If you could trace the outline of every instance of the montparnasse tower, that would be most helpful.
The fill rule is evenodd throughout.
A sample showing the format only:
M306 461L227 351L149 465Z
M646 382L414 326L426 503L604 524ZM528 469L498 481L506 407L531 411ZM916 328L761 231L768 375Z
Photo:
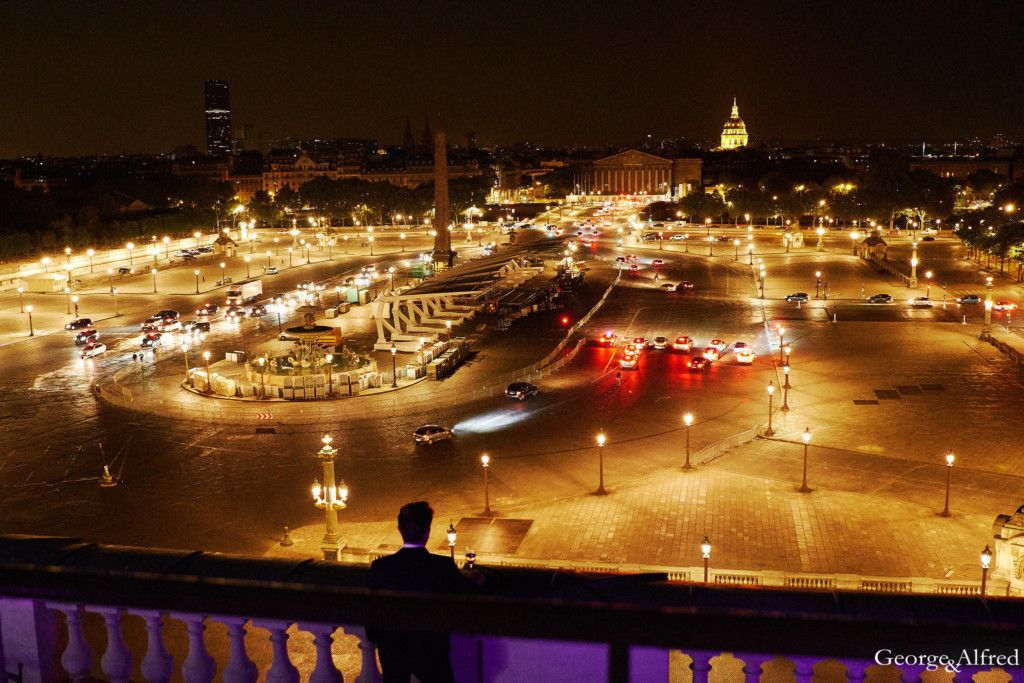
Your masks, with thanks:
M725 122L721 137L721 149L728 150L741 148L746 146L748 142L748 134L744 122L740 117L736 98L734 98L730 118Z

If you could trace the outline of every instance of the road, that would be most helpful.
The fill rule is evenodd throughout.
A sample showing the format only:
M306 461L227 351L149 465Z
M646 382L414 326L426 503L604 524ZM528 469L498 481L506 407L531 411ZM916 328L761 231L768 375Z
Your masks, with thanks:
M688 373L685 353L646 350L637 370L624 370L621 386L614 380L621 349L588 345L567 369L545 379L538 397L519 403L500 397L442 403L382 417L365 415L358 399L337 402L337 417L324 423L256 435L251 427L180 422L156 415L116 410L97 403L86 388L96 365L73 360L66 335L43 337L1 348L4 407L0 427L7 448L0 458L0 530L12 532L79 535L97 541L260 553L271 547L283 528L316 525L320 514L309 502L309 485L319 472L315 455L322 432L332 433L339 451L337 470L352 492L345 523L390 521L401 502L425 498L439 508L471 514L482 507L480 453L491 454L491 505L502 514L577 497L597 487L597 432L607 433L605 483L613 491L679 468L683 457L682 413L693 412L692 450L768 421L768 382L782 386L774 324L780 323L793 347L791 412L779 414L783 392L773 395L777 447L758 456L727 456L704 467L728 481L798 482L801 449L785 445L810 426L817 459L811 470L816 485L857 494L867 506L909 502L930 507L941 494L944 453L951 447L959 454L955 495L958 509L988 520L1017 506L1024 487L1013 431L993 429L991 425L1013 424L1022 407L1020 374L992 349L976 342L978 310L954 306L915 311L900 303L881 307L861 303L860 290L906 292L847 253L841 240L824 252L759 249L768 276L764 300L759 298L751 266L728 253L710 258L670 248L617 247L614 239L604 239L588 255L590 301L616 277L615 256L636 252L640 270L626 274L583 333L591 339L610 329L621 338L689 335L703 348L711 338L748 342L757 354L752 366L739 366L730 351L706 373ZM518 319L509 331L488 340L465 378L486 375L488 356L525 350L542 355L561 335L557 312ZM197 300L191 295L148 295L103 329L104 336L130 338L143 315L155 308L187 309ZM307 279L320 279L389 258L363 256L291 270L266 280L269 295ZM956 291L970 286L970 272L947 241L922 248L930 268ZM409 432L426 421L454 426L456 439L427 448L414 447ZM831 297L799 306L782 300L791 291L813 291L816 270L827 271ZM115 488L99 488L96 480L105 461L124 483ZM664 292L658 285L686 279L696 284L693 293ZM126 362L125 350L101 361L104 373ZM708 516L716 505L743 506L742 498L709 503ZM233 339L214 340L217 350L227 350Z

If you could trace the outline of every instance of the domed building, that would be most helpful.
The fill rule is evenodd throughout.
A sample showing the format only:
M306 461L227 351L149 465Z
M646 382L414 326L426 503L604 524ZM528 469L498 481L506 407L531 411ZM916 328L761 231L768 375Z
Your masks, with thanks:
M746 146L748 142L748 136L744 121L740 117L735 97L730 117L725 123L721 137L721 143L720 148L724 150L729 150L741 148Z

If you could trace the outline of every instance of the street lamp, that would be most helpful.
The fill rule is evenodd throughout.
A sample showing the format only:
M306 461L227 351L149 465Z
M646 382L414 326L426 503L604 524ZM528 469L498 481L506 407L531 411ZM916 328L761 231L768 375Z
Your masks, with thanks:
M329 353L325 355L325 360L327 365L328 381L328 398L333 394L333 380L332 382L333 374L333 354Z
M67 314L71 315L71 303L70 296L71 289L67 285L64 289L66 296Z
M334 460L337 450L330 446L332 439L329 434L321 438L323 445L317 454L322 464L323 486L316 480L311 488L315 506L324 510L326 531L321 544L324 559L338 561L340 550L346 545L340 534L337 512L346 508L349 491L343 480L336 486Z
M197 268L194 271L195 282L196 294L200 294L199 280L200 276L200 272Z
M449 547L451 559L454 561L455 557L455 550L457 533L453 523L451 520L447 532L447 539Z
M818 238L817 242L816 251L821 252L823 251L823 243L822 239L825 232L824 227L817 227L816 231Z
M207 350L202 353L204 361L206 375L207 391L212 392L212 386L210 369L209 362L210 357L211 353Z
M738 248L740 243L740 239L735 239L733 240L734 248L734 261L738 261Z
M129 255L129 266L131 266L133 261L133 255L132 253L135 246L133 242L128 242L126 245Z
M484 482L485 506L484 515L489 516L492 514L489 504L489 470L490 458L489 454L485 453L481 455L480 460L482 466Z
M779 356L779 362L782 363L783 362L784 336L785 328L777 325L777 332L779 339L779 347L780 351Z
M25 289L22 287L18 287L17 290L19 298L19 302L20 312L23 313L25 312L23 300L23 296Z
M783 369L785 380L783 387L783 391L784 401L780 411L787 412L791 409L788 405L788 392L790 387L789 378L791 369L788 365L784 365Z
M263 355L257 359L257 361L260 367L261 383L261 390L260 394L261 398L266 398L265 389L265 367L266 359Z
M918 245L915 239L912 243L911 273L908 285L911 288L916 288L917 284L917 280L916 269L919 264L919 260L917 256L917 251Z
M603 432L599 432L596 437L596 440L599 452L599 488L593 493L596 495L606 495L607 493L603 484L603 448L606 442L606 436Z
M367 238L369 246L370 254L371 256L374 255L373 249L374 243L374 238L372 235Z
M86 252L89 260L90 272L91 274L93 271L93 258L95 254L95 249L89 248Z
M389 291L394 291L394 275L397 269L393 266L390 266L387 271L389 275L390 279Z
M75 320L79 318L79 295L74 295L71 297L74 310L74 314Z
M993 307L993 303L992 299L993 293L993 277L989 275L986 279L986 296L984 304L985 312L984 322L986 330L991 324L991 318Z
M117 317L119 316L117 301L117 297L119 292L118 288L111 288L111 293L113 298L114 308L114 316Z
M393 377L392 388L397 388L398 385L397 380L396 359L397 353L397 349L396 345L392 342L390 349L392 360L392 373Z
M226 263L222 261L218 264L221 270L221 284L226 284Z
M26 314L27 312L30 331L29 335L30 337L34 336L33 318L32 317L33 305L24 306Z
M986 545L980 555L982 574L980 593L981 597L984 598L986 594L987 575L989 570L992 557L992 553L988 545Z
M775 388L771 380L767 388L768 398L768 423L767 428L764 434L769 437L774 436L774 432L772 428L772 415L773 395L775 391Z
M822 275L821 271L815 271L816 281L816 293L815 297L816 299L820 297L821 274Z
M859 236L859 231L854 230L849 233L851 239L851 243L852 255L856 255L857 252L856 247L856 241Z
M950 500L951 476L952 469L955 461L955 455L951 450L945 457L947 472L945 492L945 502L943 511L940 513L942 517L947 517L951 516L949 504Z
M246 267L246 277L248 280L251 276L250 271L250 260L251 260L250 256L246 255L243 259L245 263Z
M701 548L703 563L703 582L707 585L709 578L709 564L712 546L707 535L705 535L700 546Z
M151 272L153 280L153 293L157 293L157 268L151 268Z
M926 297L930 299L930 291L932 282L931 281L934 273L930 270L925 271L926 283Z
M685 445L685 462L683 468L685 470L689 470L693 469L690 460L690 428L692 425L694 419L692 413L686 413L683 417L686 438Z
M748 265L753 265L753 251L754 249L752 241L750 241L747 246L748 258Z
M798 491L802 493L807 493L811 492L807 482L808 456L808 450L811 437L809 428L808 426L802 434L803 448L803 474L802 483Z
M48 267L50 263L51 259L48 257L42 257L41 262L44 267L45 274L48 274Z

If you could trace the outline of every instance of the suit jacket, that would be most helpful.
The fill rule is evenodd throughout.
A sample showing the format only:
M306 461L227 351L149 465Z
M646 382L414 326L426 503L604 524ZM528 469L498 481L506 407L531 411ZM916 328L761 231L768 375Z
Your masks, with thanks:
M438 593L465 593L475 588L475 584L462 574L450 557L430 553L424 548L403 548L394 554L375 560L371 565L368 587L376 589ZM449 639L447 634L434 635L401 633L374 630L367 634L370 640L384 646L391 644L405 648L415 644L417 649L441 650L446 656L449 650Z

